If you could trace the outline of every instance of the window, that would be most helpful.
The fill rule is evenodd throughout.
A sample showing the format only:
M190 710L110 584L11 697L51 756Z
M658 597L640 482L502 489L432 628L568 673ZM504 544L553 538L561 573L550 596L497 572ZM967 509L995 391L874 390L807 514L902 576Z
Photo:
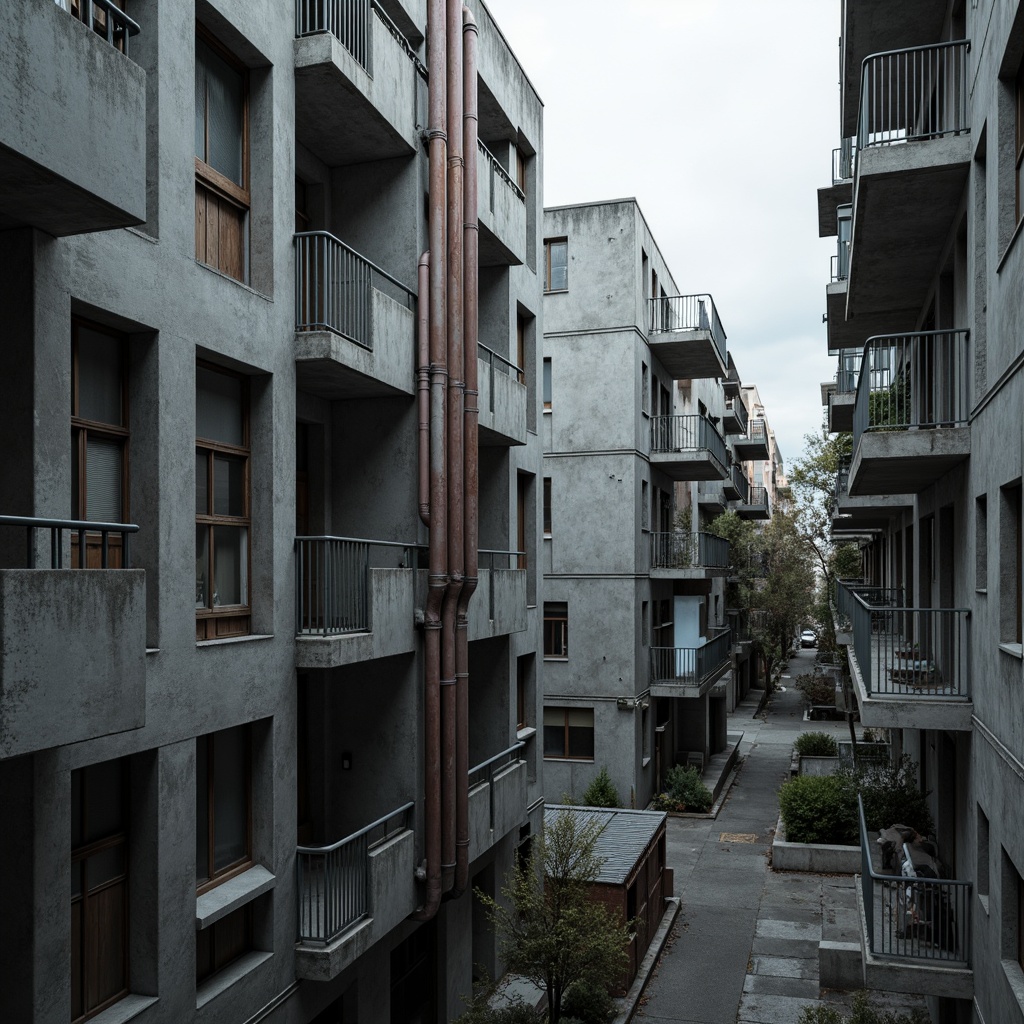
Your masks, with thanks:
M987 560L988 538L987 503L987 495L982 495L976 498L975 537L975 586L978 591L987 591L987 579L988 567Z
M1002 904L1002 957L1004 969L1009 968L1009 973L1016 976L1015 980L1020 984L1021 972L1024 967L1024 880L1004 848L1002 852L1001 888Z
M87 1020L128 993L128 928L127 769L125 760L114 760L71 772L71 1021Z
M525 197L527 190L527 169L528 155L517 145L510 146L510 159L512 166L510 175L517 185Z
M198 985L253 948L253 903L249 903L196 933L196 980Z
M248 727L241 726L199 737L196 741L196 874L197 890L202 894L251 865L251 739Z
M562 758L594 761L594 711L588 708L546 707L544 711L544 757L549 758Z
M1014 484L1001 488L1000 534L999 547L1001 556L1000 575L1000 596L1001 640L1005 643L1020 645L1022 641L1022 618L1024 614L1024 597L1022 579L1024 552L1022 542L1022 489L1019 481Z
M545 291L565 291L568 286L567 239L562 239L545 240L546 275L545 282Z
M650 509L649 486L649 482L645 480L641 482L641 526L643 530L649 530L650 526Z
M526 728L528 723L528 667L525 657L519 657L517 661L516 694L516 725L517 731Z
M650 634L649 605L649 601L643 601L641 605L641 639L642 645L646 646L649 644Z
M543 532L545 537L550 537L552 533L552 478L546 476L543 480Z
M1018 70L1015 82L1015 167L1016 221L1019 222L1024 212L1024 62Z
M545 412L550 412L552 405L552 360L546 357L543 361L543 407Z
M977 808L977 859L976 874L977 892L987 912L990 886L990 839L989 820L979 804Z
M72 514L75 519L122 524L128 517L127 478L129 433L128 428L125 338L98 325L75 319L71 333L72 390L71 401L72 454ZM87 535L85 567L100 568L102 556L100 535ZM110 550L108 564L118 567L122 565L120 535L109 537ZM79 566L78 537L72 537L72 565Z
M642 412L646 414L650 414L649 369L646 363L642 363L641 384L641 402Z
M245 634L249 629L249 540L250 518L248 391L246 379L201 364L197 366L196 407L196 604L198 640Z
M567 638L567 602L544 602L544 658L549 659L567 659L568 655Z
M516 321L517 337L517 379L520 384L526 384L527 333L528 325L528 319L521 313L517 313Z
M249 268L249 215L248 78L246 71L210 37L203 33L196 37L195 76L195 163L196 185L195 223L196 259L240 281L247 281Z

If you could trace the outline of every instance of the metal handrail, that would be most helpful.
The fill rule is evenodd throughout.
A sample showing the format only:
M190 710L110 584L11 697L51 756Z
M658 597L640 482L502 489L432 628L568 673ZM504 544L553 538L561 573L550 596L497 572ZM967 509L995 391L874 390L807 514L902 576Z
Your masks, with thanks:
M650 314L650 333L674 331L705 331L710 333L723 363L727 360L726 346L727 337L712 296L705 294L653 297L648 299Z
M297 846L296 852L298 942L328 943L373 912L369 875L369 850L396 834L408 830L408 817L415 804L411 801L339 841L323 847ZM383 825L385 831L380 838L370 841L370 834ZM401 816L402 822L395 829L387 829L388 823Z
M294 236L296 251L295 274L295 311L297 331L329 330L373 351L372 290L376 287L386 291L381 282L398 290L401 300L411 309L416 296L416 292L327 231L298 232Z
M370 631L372 627L369 586L370 568L390 568L409 569L414 567L414 552L425 550L425 545L331 536L302 536L295 539L296 561L296 635L339 635ZM371 565L370 549L399 549L404 553L396 566Z
M734 419L739 423L739 428L736 432L730 431L726 431L727 434L745 434L748 428L749 420L749 413L743 400L739 397L726 398L725 402L726 414L731 414Z
M403 51L413 64L417 73L424 80L428 80L428 71L426 67L420 60L408 40L377 0L371 0L371 8L387 30L399 44Z
M485 345L478 343L478 359L486 363L488 369L489 391L489 411L494 414L495 408L495 397L494 376L497 371L507 376L514 377L518 383L523 384L525 379L524 370L508 359Z
M296 0L296 37L328 32L338 40L366 72L372 77L373 69L371 6L370 0Z
M651 569L728 568L730 563L730 547L728 541L716 535L704 532L693 533L671 532L650 533Z
M750 490L750 485L749 480L740 465L734 463L731 468L731 481L733 489L738 492L738 500L740 504L749 504Z
M838 365L835 390L837 394L855 394L857 390L857 384L859 379L862 354L860 349L842 349L838 356Z
M865 431L894 431L912 429L932 429L961 426L967 424L970 410L968 348L969 330L961 329L872 336L864 345L857 388L853 428L854 450Z
M493 181L495 177L500 178L519 200L525 203L525 194L498 160L482 141L478 140L478 150L490 168L489 189L489 208L492 213L495 209Z
M518 741L505 750L468 770L468 784L470 789L482 784L486 784L489 791L489 827L493 832L495 824L495 795L493 782L495 777L496 765L500 769L522 761L512 755L526 747L525 741ZM474 782L474 777L482 772L486 773L484 779Z
M763 485L755 485L750 485L749 499L745 504L751 507L763 508L768 509L770 505L770 497L767 488Z
M140 25L109 0L80 0L78 13L71 10L69 0L57 0L57 5L98 34L104 36L106 42L116 49L119 43L125 56L129 56L129 38L141 32ZM94 13L94 8L98 8L105 13L104 24L100 27Z
M487 564L488 576L487 599L487 616L489 620L494 619L496 578L495 565L495 559L505 558L509 561L504 571L525 571L527 555L525 551L506 551L486 549L478 550L478 569L483 571L485 560Z
M24 526L27 532L26 569L36 569L35 530L47 528L50 532L50 569L64 569L64 531L78 535L80 569L84 567L85 559L82 554L86 548L87 534L101 534L101 569L109 569L109 534L119 534L122 538L122 568L130 568L130 545L129 536L140 529L137 524L128 524L0 515L0 526Z
M694 686L699 686L728 663L731 641L731 631L727 628L698 647L651 647L651 682L663 682Z
M860 103L857 144L861 150L870 146L898 144L963 133L970 130L967 79L967 55L970 50L970 40L957 40L871 54L862 60Z
M855 171L857 146L854 137L849 137L842 140L840 147L834 148L832 152L832 177L833 185L841 184L852 179Z
M704 414L685 414L681 415L665 415L651 417L651 453L661 453L706 451L718 460L724 469L728 461L726 442L713 423Z
M862 798L858 792L858 808L861 856L861 892L869 947L874 956L971 965L971 904L972 882L924 877L917 875L884 875L874 870ZM908 850L904 844L905 860L912 863ZM882 913L876 920L876 908Z

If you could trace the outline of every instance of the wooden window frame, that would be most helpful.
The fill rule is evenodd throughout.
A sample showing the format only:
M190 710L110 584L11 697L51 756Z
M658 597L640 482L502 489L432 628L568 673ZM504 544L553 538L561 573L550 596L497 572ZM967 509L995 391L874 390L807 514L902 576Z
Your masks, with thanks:
M243 446L196 437L195 448L197 456L203 453L207 461L207 513L196 512L196 525L207 527L208 588L208 606L196 609L197 641L234 636L248 635L251 628L252 537L251 486L250 382L247 376L204 361L197 361L197 367L240 380L242 384ZM248 599L244 604L213 606L212 601L216 589L214 571L214 531L217 526L242 527L246 532L246 595ZM243 459L243 516L219 515L213 512L214 494L214 465L217 454ZM196 402L199 397L197 381Z
M240 212L243 238L243 266L241 275L235 279L247 283L249 278L250 248L248 221L251 211L250 152L250 80L248 68L202 25L196 25L196 40L201 41L241 75L243 96L241 116L242 124L241 154L242 158L242 184L237 183L198 156L194 156L195 166L197 217L201 190L214 196ZM210 153L210 128L208 102L204 96L204 157ZM221 266L200 258L198 230L196 240L198 262L235 278L235 276ZM198 47L195 47L195 59L198 64Z
M206 928L196 933L196 985L200 986L230 964L254 948L254 902L248 902ZM242 941L242 948L226 954L222 951L218 954L218 941L222 942L241 921Z
M245 838L246 852L242 857L216 872L214 861L215 857L215 795L216 769L214 761L214 742L217 735L231 730L220 730L196 738L197 748L200 743L207 744L207 859L206 868L210 875L202 880L197 879L196 896L202 895L252 867L254 862L252 854L252 823L253 811L252 788L252 731L248 725L232 727L243 731L243 747L245 754L246 834Z
M543 733L543 755L545 759L566 760L578 761L586 763L594 763L596 759L596 745L593 741L596 733L593 708L562 706L545 706L544 710ZM570 754L569 731L569 715L573 712L589 712L591 717L590 729L592 736L592 745L594 752L588 756ZM549 727L546 720L549 712L561 712L563 720L563 737L561 753L549 752L547 748L547 731Z
M542 360L542 402L544 412L549 413L552 409L553 373L553 366L551 357L547 357Z
M544 609L543 654L544 660L563 661L568 661L568 607L567 602L544 602ZM560 623L560 641L556 646L555 624ZM564 615L557 610L565 608ZM549 623L552 624L549 636ZM549 650L549 640L551 649Z
M543 478L543 504L542 508L543 520L543 537L548 538L552 537L552 477L548 476Z
M560 293L568 290L568 241L567 236L544 239L545 259L545 276L544 291ZM553 247L565 245L565 256L566 279L565 287L556 289L551 286L551 273L552 265L551 256Z
M71 895L69 907L82 904L78 980L81 988L83 1013L71 1019L73 1024L91 1019L129 994L130 874L128 842L129 828L129 775L127 759L121 759L121 822L118 830L98 839L74 845L78 837L72 836L70 855L73 872L77 862L85 861L110 849L123 846L124 869L119 877L105 880L94 892L90 892L88 884L88 867L84 869L81 891L78 896ZM124 887L123 913L121 921L123 952L121 968L124 980L123 988L92 1007L85 1008L89 982L86 967L89 962L86 931L86 917L90 898L116 884ZM86 791L85 774L93 765L75 770L81 773L81 826L83 835L88 833L88 808L85 798ZM75 956L75 949L72 943L71 956L73 963ZM71 970L72 979L76 973Z

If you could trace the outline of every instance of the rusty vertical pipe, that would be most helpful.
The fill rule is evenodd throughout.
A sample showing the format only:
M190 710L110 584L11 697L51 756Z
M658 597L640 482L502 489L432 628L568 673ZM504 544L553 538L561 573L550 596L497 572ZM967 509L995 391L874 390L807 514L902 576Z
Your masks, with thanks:
M447 502L445 468L445 407L447 376L445 327L447 312L445 285L446 239L445 209L446 115L446 79L445 0L428 0L429 127L427 132L429 165L428 204L428 236L431 255L428 276L430 298L429 323L429 382L430 414L429 493L430 509L428 590L424 626L424 779L426 869L425 903L411 915L418 920L428 920L436 914L442 896L442 864L441 665L442 602L447 586Z
M458 784L456 814L456 865L454 895L459 896L467 889L469 881L469 817L468 794L469 744L469 689L468 608L478 581L478 382L478 355L479 262L477 209L478 195L478 115L477 54L478 29L470 11L463 6L464 85L463 146L464 161L463 254L464 267L463 292L464 422L463 426L464 552L464 580L459 599L456 634L456 700L457 746L456 769Z
M447 342L448 382L446 434L447 438L448 548L449 581L442 610L442 666L441 670L443 805L444 831L442 837L442 888L446 893L454 884L456 861L456 794L460 784L456 764L457 751L456 674L456 623L459 594L462 586L464 514L462 432L464 376L462 322L463 258L463 194L462 117L463 95L462 55L462 0L447 0L446 21L447 59L447 259Z
M421 255L418 266L417 285L417 346L418 352L417 369L418 437L418 506L421 520L428 528L430 524L430 474L429 465L430 443L430 370L429 327L430 323L429 294L429 275L430 255L429 250Z

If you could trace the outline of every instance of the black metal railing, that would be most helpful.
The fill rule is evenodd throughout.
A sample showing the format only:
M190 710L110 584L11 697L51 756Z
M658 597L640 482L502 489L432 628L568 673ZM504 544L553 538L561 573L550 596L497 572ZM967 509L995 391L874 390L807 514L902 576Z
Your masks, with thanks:
M725 415L729 417L737 423L737 429L733 430L727 430L726 433L733 434L745 434L748 428L749 417L745 404L742 399L738 397L727 398L725 404Z
M376 289L388 294L412 308L417 294L327 231L300 232L294 236L296 249L295 280L295 314L297 331L332 331L368 349L373 350L373 335L372 292Z
M112 46L129 56L129 38L140 33L140 26L110 0L79 0L76 10L69 0L57 0L57 6L71 14L103 38Z
M422 545L328 536L296 537L296 632L300 635L332 635L371 631L370 570L387 568L410 569L418 567Z
M837 394L855 394L857 389L863 352L859 349L842 349L838 356L838 365L835 390Z
M730 563L729 542L723 538L706 532L687 533L676 531L650 534L651 569L728 568Z
M962 133L970 130L970 113L968 99L968 66L969 40L961 40L869 55L862 63L858 148L905 143Z
M492 414L495 410L495 374L500 373L525 385L525 373L523 369L505 357L494 351L481 343L478 343L478 360L485 366L489 384L489 410Z
M26 534L26 553L25 568L37 569L37 531L48 531L50 540L50 569L75 568L87 568L87 558L81 554L87 551L90 537L99 534L100 568L129 568L131 564L130 553L130 535L137 532L140 528L135 524L127 524L0 515L0 526L25 528ZM73 538L77 541L78 565L69 564L65 566L65 536L69 541ZM121 537L120 565L110 566L110 535Z
M740 465L734 463L731 467L730 471L731 485L736 494L736 500L742 505L750 504L750 484L746 475Z
M919 868L914 868L910 851L905 844L901 852L906 874L890 875L876 873L872 860L872 849L878 845L869 841L862 799L858 793L861 858L861 890L869 948L875 956L930 962L946 966L971 966L971 904L972 884L966 881L925 877Z
M698 647L651 647L651 683L659 682L692 687L699 687L728 664L731 645L731 632L727 627Z
M520 741L469 770L469 776L468 783L470 790L484 784L489 788L489 827L493 831L495 824L495 791L494 782L497 776L513 764L517 763L521 760L517 755L519 751L525 748L525 742Z
M298 917L298 942L329 943L373 912L369 873L371 848L408 829L414 802L408 802L392 812L336 843L321 847L297 846L296 857Z
M372 21L371 0L296 0L296 37L326 32L332 33L365 71L372 76L373 72Z
M488 200L486 204L491 213L495 212L496 198L496 187L506 187L521 202L525 203L525 194L483 142L478 140L478 150L483 162L479 178L481 185L481 200L485 191Z
M691 452L706 451L718 460L724 469L728 461L726 442L713 423L703 414L684 414L655 416L651 418L651 453Z
M832 180L834 185L849 181L853 178L856 164L856 141L854 137L843 138L840 146L832 150Z
M648 299L650 316L650 333L676 331L709 331L723 363L727 360L726 347L727 337L712 297L708 294L669 296Z
M750 485L749 494L749 499L746 503L747 507L770 511L770 502L768 490L764 485L755 485Z

